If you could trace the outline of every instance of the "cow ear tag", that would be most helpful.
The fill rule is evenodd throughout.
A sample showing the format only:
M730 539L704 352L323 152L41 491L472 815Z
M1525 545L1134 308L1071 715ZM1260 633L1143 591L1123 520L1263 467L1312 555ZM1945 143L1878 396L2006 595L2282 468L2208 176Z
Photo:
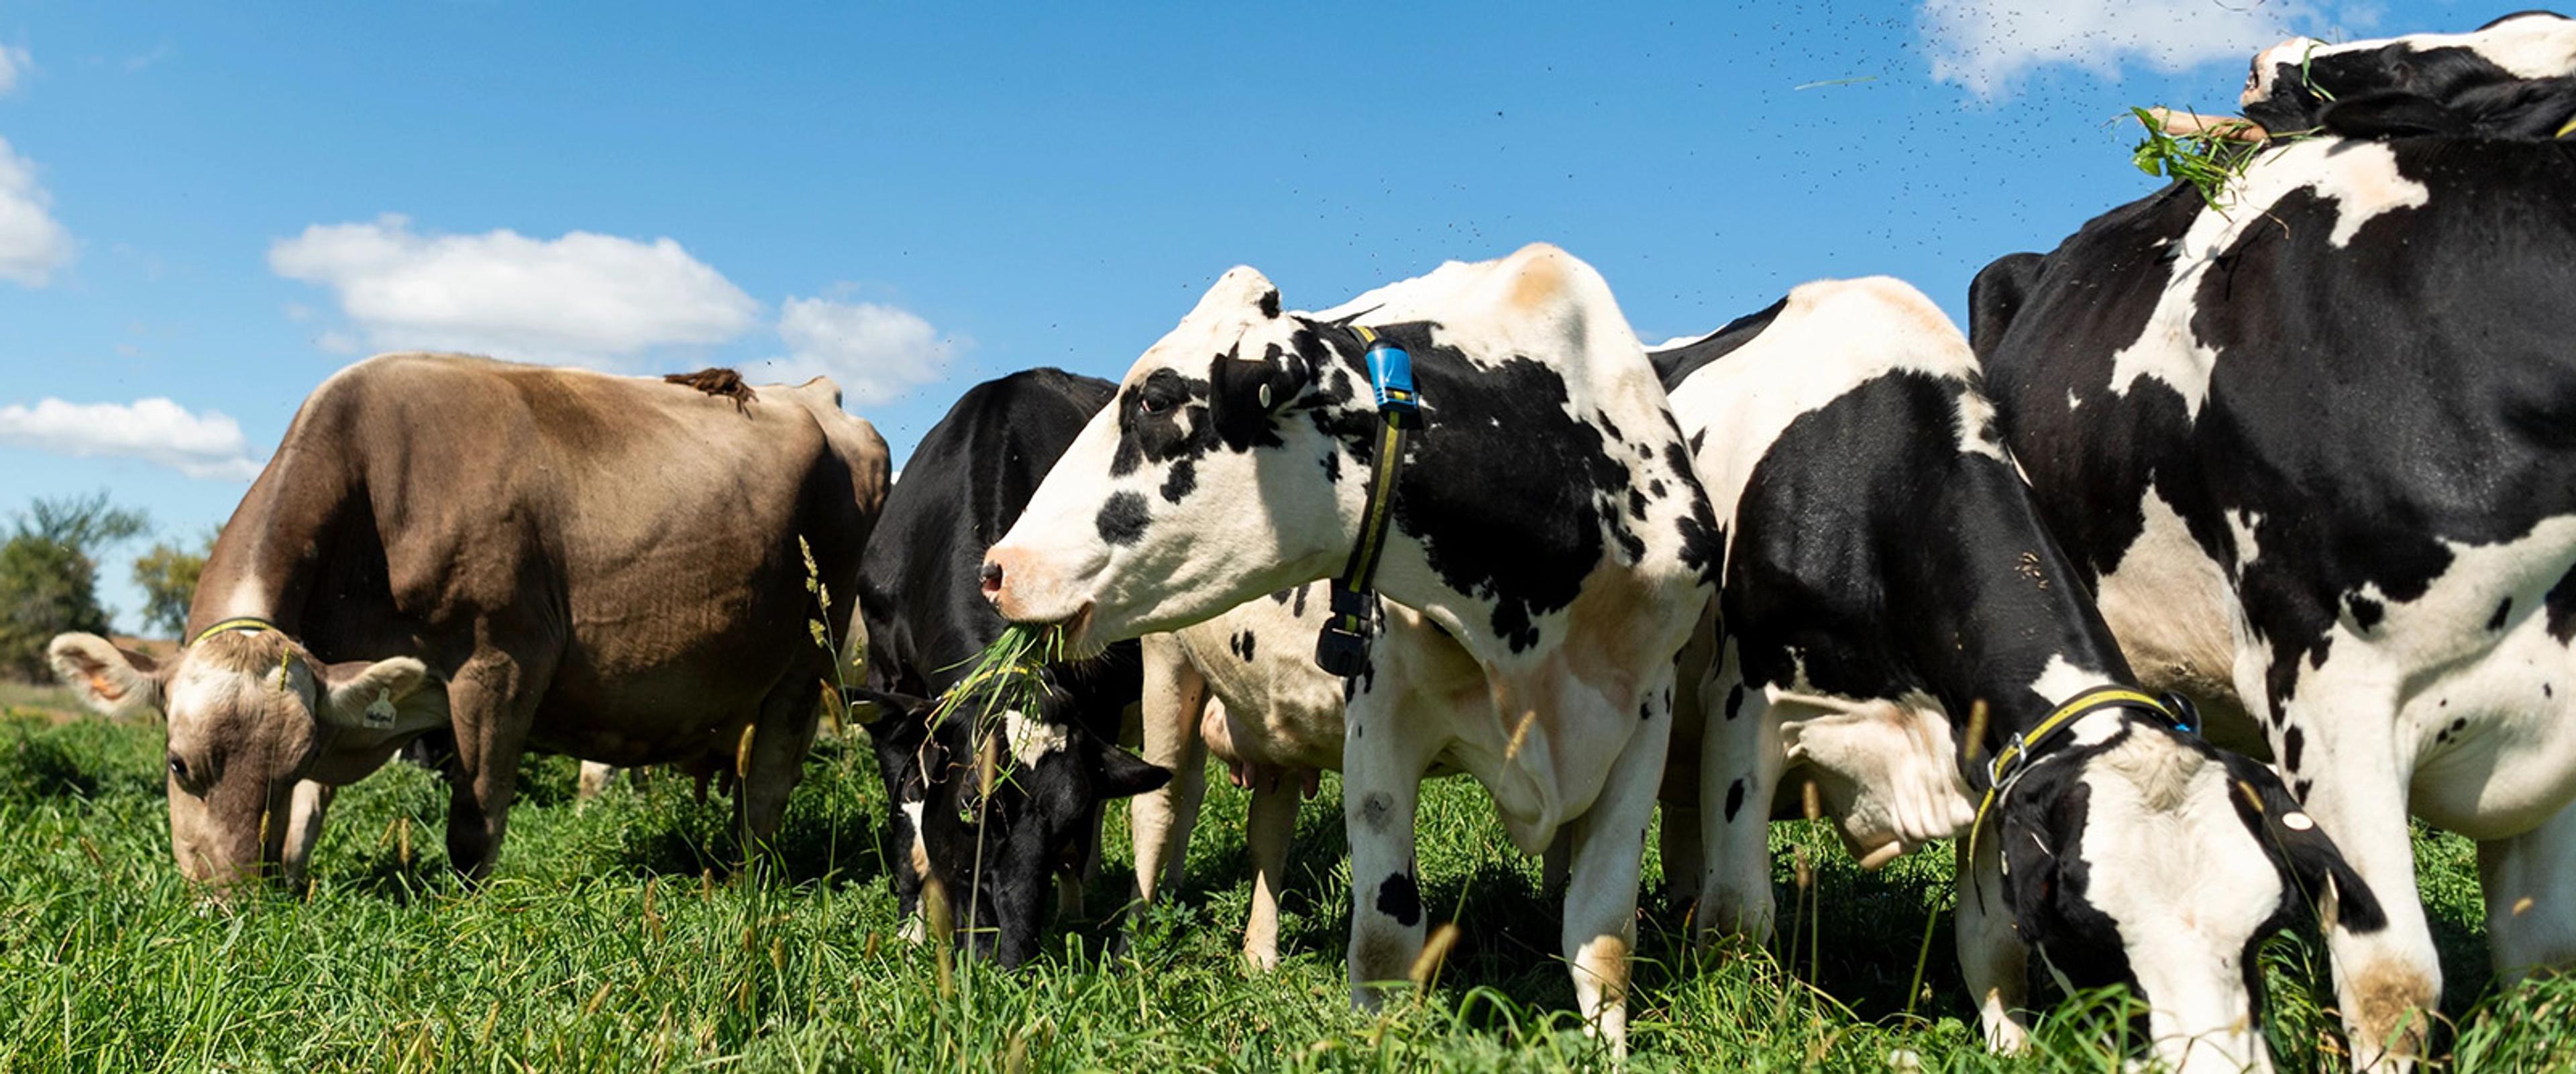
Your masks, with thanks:
M1258 389L1257 396L1260 407L1266 410L1272 406L1272 389L1268 383L1262 383Z
M368 705L363 714L362 721L365 726L372 729L386 729L394 726L396 711L388 690L380 690L377 698Z

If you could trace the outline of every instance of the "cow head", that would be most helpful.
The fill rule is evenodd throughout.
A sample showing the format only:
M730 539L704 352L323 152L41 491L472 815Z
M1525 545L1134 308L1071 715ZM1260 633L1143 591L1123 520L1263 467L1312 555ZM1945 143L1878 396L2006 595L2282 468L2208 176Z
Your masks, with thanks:
M173 852L184 876L222 887L286 861L291 796L299 780L312 777L339 784L381 763L403 740L446 722L444 693L420 661L406 657L325 665L282 632L223 631L199 639L165 662L119 648L92 634L68 633L54 638L47 651L52 668L91 708L115 716L157 708L167 716L168 746L165 760ZM347 762L359 754L373 759L351 772Z
M1980 890L1977 898L2003 897L2021 934L2069 984L2082 988L2127 981L2148 1001L2154 1050L2168 1069L2184 1072L2270 1070L2262 1035L2258 943L2291 923L2304 904L2366 931L2385 921L2371 891L2268 768L2127 713L2099 713L2079 723L2068 742L2038 756L1996 804L1991 837L2001 853L2005 891Z
M1282 312L1278 290L1253 269L1238 267L1221 277L1187 316L1133 364L1111 405L1096 415L1058 461L1011 530L987 554L982 588L1006 619L1066 624L1073 651L1199 622L1258 595L1326 575L1346 556L1358 523L1364 475L1346 464L1335 431L1365 436L1373 418L1364 401L1356 401L1357 368L1334 347L1348 331Z
M875 691L853 691L854 696L876 703L884 714L872 727L884 767L898 776L899 823L915 826L909 837L916 854L909 866L937 877L951 904L951 920L971 929L975 950L1010 968L1035 955L1058 877L1080 873L1097 834L1099 812L1106 802L1159 789L1172 774L1071 723L1054 723L1010 709L990 721L991 733L977 736L971 704L936 721L934 700Z
M2424 34L2330 45L2308 38L2292 38L2256 55L2241 100L2245 115L2275 134L2322 128L2347 137L2441 134L2513 139L2550 139L2576 114L2576 22L2546 11L2509 15L2468 34Z

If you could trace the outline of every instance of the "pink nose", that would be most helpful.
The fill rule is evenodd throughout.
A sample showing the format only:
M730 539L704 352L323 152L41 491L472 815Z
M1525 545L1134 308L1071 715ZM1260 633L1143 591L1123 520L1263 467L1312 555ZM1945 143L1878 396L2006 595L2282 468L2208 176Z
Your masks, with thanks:
M997 600L1000 595L1004 573L1001 565L995 562L987 561L981 568L981 593L988 601Z

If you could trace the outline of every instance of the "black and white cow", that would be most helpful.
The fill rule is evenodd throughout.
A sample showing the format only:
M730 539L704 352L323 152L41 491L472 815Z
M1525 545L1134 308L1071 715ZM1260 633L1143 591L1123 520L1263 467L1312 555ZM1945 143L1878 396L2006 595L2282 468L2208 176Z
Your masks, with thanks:
M1160 786L1169 775L1117 746L1125 710L1138 699L1139 667L1135 644L1112 645L1091 658L1050 668L1040 713L999 713L1012 774L982 800L970 728L985 700L980 695L943 722L930 721L934 701L959 683L1004 624L979 593L977 575L985 548L1014 522L1049 467L1115 391L1115 384L1050 368L1011 374L970 388L916 446L862 557L859 600L867 632L867 688L858 695L879 702L882 713L870 727L890 802L896 890L911 932L925 875L938 877L954 908L953 921L975 923L976 948L1013 967L1035 953L1056 880L1087 873L1097 852L1100 803Z
M2561 136L2576 117L2576 22L2544 10L2507 15L2467 34L2423 34L2334 44L2296 37L2265 50L2255 57L2241 100L2244 115L2275 135L2320 129L2347 137L2431 134L2546 140Z
M1995 426L1967 341L1929 299L1900 281L1877 278L1812 283L1710 337L1653 355L1729 543L1712 646L1676 719L1675 756L1696 739L1698 762L1675 765L1682 793L1696 776L1705 878L1701 923L1763 937L1773 918L1766 826L1787 765L1814 776L1853 851L1873 867L1929 839L1966 834L1988 782L1982 759L2094 690L2136 685L2083 580L2044 528ZM2307 891L2339 890L2347 920L2378 913L2329 840L2291 806L2288 788L2258 763L2180 733L2153 707L2102 708L2032 745L2026 765L1999 796L1958 895L1959 954L1992 1046L2020 1048L2026 941L2080 986L2126 981L2144 993L2157 1057L2172 1071L2265 1069L2254 946L2295 917ZM1668 833L1687 825L1687 815L1666 814ZM1987 706L1980 739L1971 712Z
M1418 781L1435 762L1447 758L1488 786L1511 839L1531 853L1572 832L1563 939L1582 1013L1621 1050L1640 856L1668 736L1673 659L1710 598L1720 540L1658 381L1605 284L1591 268L1556 248L1536 244L1495 262L1457 264L1361 298L1340 319L1284 313L1277 289L1250 268L1232 269L1127 373L1114 407L1093 420L986 560L985 591L1007 619L1062 624L1077 648L1190 625L1257 597L1336 573L1360 532L1376 420L1358 323L1409 350L1428 423L1409 443L1377 582L1389 600L1418 609L1473 656L1454 665L1417 666L1380 643L1347 708L1344 797L1354 876L1350 976L1358 1002L1375 1003L1377 983L1404 979L1425 938L1411 837ZM1441 698L1440 719L1395 718L1407 697Z
M2504 978L2576 960L2576 657L2576 365L2567 342L2576 331L2576 159L2556 142L2438 138L2347 140L2327 137L2271 147L2213 209L2188 187L2171 187L2093 219L2050 254L2007 256L1979 274L1972 295L1974 338L2003 427L2051 525L2143 680L2200 694L2211 722L2266 741L2305 809L2331 833L2389 911L2386 921L2346 914L2330 934L2341 1006L2357 1054L2367 1065L2398 1067L2420 1052L2441 973L2415 890L2408 813L2478 840L2493 966Z

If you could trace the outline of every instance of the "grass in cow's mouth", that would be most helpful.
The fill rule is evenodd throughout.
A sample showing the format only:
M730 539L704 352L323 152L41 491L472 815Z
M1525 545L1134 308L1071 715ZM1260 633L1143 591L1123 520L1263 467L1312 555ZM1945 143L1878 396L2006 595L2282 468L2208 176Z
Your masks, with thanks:
M1035 712L1044 689L1043 668L1064 657L1063 631L1059 626L1011 623L974 658L965 677L940 698L931 719L934 728L958 712L971 712L986 726L1007 711Z
M2193 187L2212 208L2225 212L2222 201L2227 185L2241 178L2267 144L2260 141L2244 141L2207 133L2172 134L2155 114L2144 108L2130 109L2145 130L2145 138L2133 150L2132 163L2149 176L2179 180Z

